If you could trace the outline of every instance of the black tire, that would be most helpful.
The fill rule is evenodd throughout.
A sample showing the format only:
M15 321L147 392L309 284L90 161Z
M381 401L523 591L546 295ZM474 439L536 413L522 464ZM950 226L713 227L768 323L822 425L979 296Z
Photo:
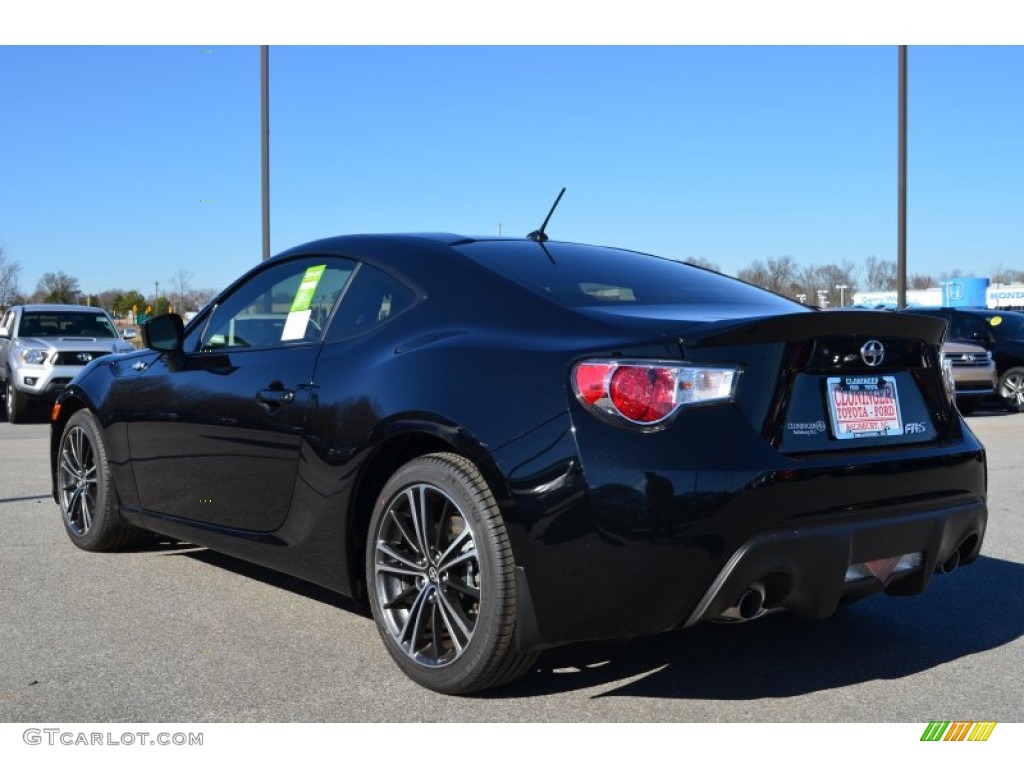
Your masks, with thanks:
M30 403L27 397L23 393L19 393L10 381L8 381L5 388L6 390L5 397L7 417L10 423L24 423L28 420Z
M1024 367L1015 367L1007 370L1001 375L998 390L999 394L1003 399L1007 410L1014 413L1024 411Z
M369 528L366 551L367 582L371 609L383 642L396 663L412 680L429 689L446 694L466 694L506 684L528 671L537 654L517 652L515 645L517 602L514 560L504 523L491 491L474 463L456 454L440 453L420 457L404 465L391 477L379 494Z
M96 418L86 410L79 410L70 417L63 431L58 451L57 480L59 498L64 526L72 542L81 549L89 551L108 551L121 549L135 542L141 532L125 523L119 513L116 493L110 474L105 448Z

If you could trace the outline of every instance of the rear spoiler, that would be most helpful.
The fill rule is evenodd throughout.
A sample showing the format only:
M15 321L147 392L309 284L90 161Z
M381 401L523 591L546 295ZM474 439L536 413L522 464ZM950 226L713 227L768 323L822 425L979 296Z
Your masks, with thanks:
M947 321L939 317L878 311L838 311L804 312L747 319L742 321L728 320L703 326L694 334L682 340L688 346L748 344L779 342L795 342L823 336L870 336L920 339L929 344L941 344L945 338Z

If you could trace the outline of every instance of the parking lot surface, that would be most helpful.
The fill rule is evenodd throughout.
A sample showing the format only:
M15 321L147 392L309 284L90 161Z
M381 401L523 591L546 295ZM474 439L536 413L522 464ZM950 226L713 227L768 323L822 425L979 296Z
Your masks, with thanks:
M1024 722L1024 688L1019 684L1024 647L1024 470L1024 416L993 412L975 414L967 421L989 450L989 525L981 560L948 576L936 576L926 594L910 598L873 597L845 608L829 620L811 621L778 614L743 625L705 624L691 630L614 645L573 646L543 653L534 672L510 687L473 698L447 698L418 687L401 674L383 648L368 612L360 605L315 586L186 544L167 542L124 553L90 555L69 543L49 490L47 424L0 425L0 722L432 721L923 722L940 719Z

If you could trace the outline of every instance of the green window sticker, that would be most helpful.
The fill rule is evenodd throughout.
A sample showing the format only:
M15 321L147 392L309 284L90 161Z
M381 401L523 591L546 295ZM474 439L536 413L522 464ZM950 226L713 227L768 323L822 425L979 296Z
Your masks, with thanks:
M289 312L302 312L310 309L315 295L316 289L326 268L326 264L309 267L306 271L297 290Z

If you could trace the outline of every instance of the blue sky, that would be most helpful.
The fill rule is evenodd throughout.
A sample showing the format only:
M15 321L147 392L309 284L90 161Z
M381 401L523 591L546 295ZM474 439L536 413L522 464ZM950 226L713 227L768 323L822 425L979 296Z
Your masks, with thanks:
M702 257L732 274L756 259L787 255L804 264L896 257L897 53L896 46L326 47L273 45L271 49L271 204L273 253L327 235L379 231L449 231L470 234L524 235L539 225L560 187L569 188L547 231L555 238L627 247L679 258ZM61 270L78 278L85 291L133 287L147 295L185 268L194 274L193 287L220 288L260 259L259 47L197 44L177 46L1 46L0 54L0 247L21 266L20 288L30 293L43 272ZM911 46L909 53L909 271L934 274L959 267L983 274L998 265L1024 269L1024 47Z

